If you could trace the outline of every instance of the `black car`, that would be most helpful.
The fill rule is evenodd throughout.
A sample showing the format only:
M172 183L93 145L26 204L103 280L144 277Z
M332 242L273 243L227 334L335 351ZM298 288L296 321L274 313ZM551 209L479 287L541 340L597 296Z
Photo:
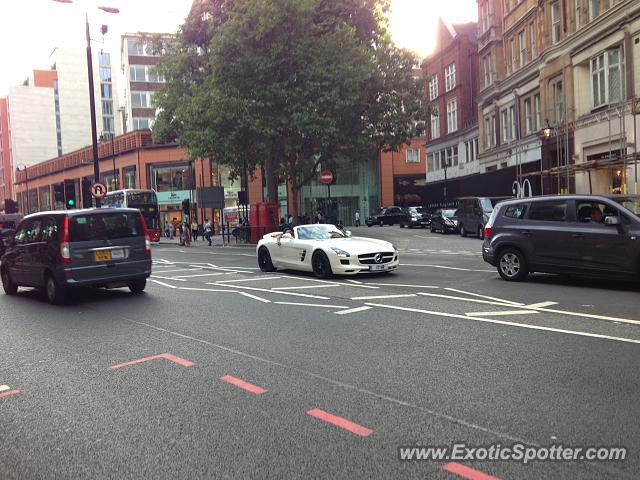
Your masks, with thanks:
M458 222L455 209L437 209L431 216L430 230L433 232L439 231L444 234L447 233L456 233L458 230Z
M481 239L483 238L483 234L484 228L496 204L511 197L463 197L458 199L458 206L456 215L458 220L458 229L461 236L474 235Z
M369 227L376 225L382 226L387 225L401 224L406 218L407 214L400 206L389 206L391 207L382 208L378 213L368 217L365 221L366 225Z
M50 304L62 303L70 289L77 287L104 287L108 288L127 287L134 293L143 291L151 271L151 247L143 217L137 209L86 209L35 213L26 217L20 223L1 260L0 275L5 293L9 295L15 294L19 286L42 288Z
M430 225L431 215L422 207L409 207L405 209L406 217L400 222L400 228L404 228L405 226L409 228L418 227L425 228Z
M523 281L529 273L540 272L640 279L640 196L625 196L570 195L566 196L546 196L501 202L495 208L486 226L482 253L485 261L496 267L501 277L509 281Z

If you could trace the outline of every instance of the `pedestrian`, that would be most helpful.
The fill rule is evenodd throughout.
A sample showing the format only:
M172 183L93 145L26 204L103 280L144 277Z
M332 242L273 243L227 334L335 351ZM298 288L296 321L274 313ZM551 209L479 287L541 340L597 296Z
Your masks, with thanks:
M191 243L191 231L189 227L189 224L185 222L183 226L182 231L183 245L189 247L190 247Z
M192 238L196 241L197 241L198 231L198 225L194 218L191 224L191 230Z
M174 238L175 233L175 229L174 224L170 222L168 226L169 232L169 238L172 239Z
M290 214L288 214L287 219L287 224L291 226L292 224L293 226L293 216Z
M355 226L358 227L360 226L360 214L359 209L357 209L354 216L355 220Z
M169 222L166 220L165 219L164 228L165 237L168 238L170 237L169 226Z
M212 234L212 227L211 222L207 219L205 219L204 232L204 237L208 242L208 246L212 246L211 236Z

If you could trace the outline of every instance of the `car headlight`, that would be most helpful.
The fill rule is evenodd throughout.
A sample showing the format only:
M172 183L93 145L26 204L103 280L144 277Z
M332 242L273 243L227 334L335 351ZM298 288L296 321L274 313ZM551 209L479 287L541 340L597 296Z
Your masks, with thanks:
M339 257L343 257L347 258L351 255L347 252L343 250L336 247L330 247L338 256Z
M411 217L411 221L415 222L416 220L417 222L417 217L413 216L415 217Z

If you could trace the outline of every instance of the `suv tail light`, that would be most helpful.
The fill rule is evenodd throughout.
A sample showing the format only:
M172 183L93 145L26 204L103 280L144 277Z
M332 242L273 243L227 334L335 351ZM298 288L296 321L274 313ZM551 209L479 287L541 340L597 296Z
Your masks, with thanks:
M142 214L143 213L140 213L140 217L143 227L144 234L145 238L145 247L146 253L149 258L151 258L151 243L149 233L147 229L145 220Z
M490 238L492 235L492 228L490 225L486 225L484 229L484 237L486 238Z
M62 260L64 264L70 264L71 262L69 240L69 217L65 215L64 219L62 236L60 243L60 255Z

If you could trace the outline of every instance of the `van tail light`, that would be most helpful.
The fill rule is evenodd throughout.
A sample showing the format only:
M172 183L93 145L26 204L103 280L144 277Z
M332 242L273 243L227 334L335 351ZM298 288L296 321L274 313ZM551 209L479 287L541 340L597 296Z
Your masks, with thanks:
M143 227L144 234L145 238L145 247L146 253L149 258L151 258L151 243L150 239L149 232L147 229L146 223L144 218L142 214L140 212L140 217Z
M69 217L65 215L64 219L63 230L60 243L60 254L63 264L70 264L71 262L69 240Z
M492 235L492 227L488 225L484 227L484 237L486 238L490 238Z

